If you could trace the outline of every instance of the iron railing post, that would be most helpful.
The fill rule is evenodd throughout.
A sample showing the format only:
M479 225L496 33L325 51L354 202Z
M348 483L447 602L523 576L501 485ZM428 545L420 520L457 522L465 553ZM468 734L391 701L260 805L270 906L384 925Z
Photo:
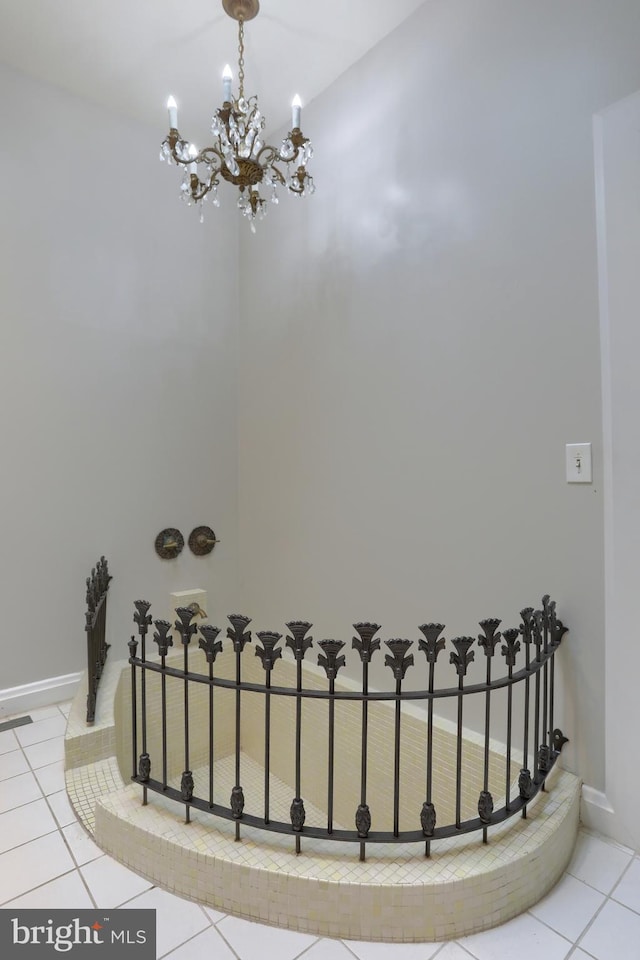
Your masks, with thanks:
M408 652L414 641L400 639L392 639L384 642L391 652L385 656L385 665L392 670L396 683L394 735L394 784L393 807L393 832L395 837L399 836L400 773L401 737L401 685L408 668L414 664L414 656Z
M181 638L184 654L183 668L184 678L184 764L181 782L181 796L185 805L186 823L190 823L190 816L191 802L194 792L194 781L190 761L190 726L189 703L189 647L193 636L197 630L197 626L191 622L195 615L193 611L187 607L178 607L175 611L178 617L174 625Z
M306 817L304 804L301 794L301 758L302 736L302 665L306 652L313 646L313 638L307 635L313 624L306 621L291 621L286 624L292 635L286 639L286 646L292 650L296 664L296 708L295 731L295 794L290 809L290 815L292 827L296 834L295 841L296 854L301 854L301 834Z
M455 823L457 830L461 827L462 752L462 732L464 679L469 665L475 658L475 653L470 649L474 642L474 638L468 637L456 637L451 642L456 652L450 652L450 663L455 665L458 677L457 716L456 780L456 791L455 808L456 812Z
M511 787L511 763L512 741L512 710L513 688L510 683L507 690L507 733L506 756L505 803L506 811L510 810ZM511 628L504 631L502 635L505 642L501 649L508 668L508 677L510 681L513 676L513 668L516 662L516 658L521 646L519 640L520 632L518 628Z
M270 821L269 809L270 789L270 762L271 696L270 692L271 684L271 673L276 661L282 657L282 650L278 645L283 635L276 633L263 631L256 634L261 642L261 646L256 646L255 653L260 659L266 674L265 687L265 728L264 769L264 821L267 825Z
M235 713L235 784L232 790L230 804L235 822L235 840L240 841L240 821L243 816L245 801L244 793L240 781L241 724L241 694L242 690L241 673L241 658L245 645L251 641L251 634L245 630L251 620L241 615L232 615L228 617L232 625L227 630L227 637L232 640L236 663L236 671L235 690L236 694Z
M434 702L433 698L435 665L439 654L445 649L446 641L440 637L445 625L430 623L418 627L425 637L419 641L419 649L425 653L429 669L428 674L428 691L429 695L428 704L426 778L426 798L421 811L421 824L425 837L433 836L436 824L436 809L432 801L433 779L433 718ZM425 843L425 856L429 857L431 853L431 840L427 839Z
M326 675L329 680L329 705L328 780L327 829L328 834L333 834L334 784L334 759L335 737L335 682L339 669L345 665L345 657L339 653L345 645L344 642L331 639L318 641L323 653L318 655L318 664L324 668Z
M352 648L358 651L362 665L362 702L360 803L356 812L355 822L358 834L362 839L360 843L360 860L364 862L366 854L366 845L365 841L371 828L371 815L367 800L368 740L368 695L369 691L368 680L369 665L375 652L380 649L380 639L374 637L381 627L377 624L362 622L353 625L359 636L352 638Z
M217 640L221 629L209 624L199 626L200 638L198 647L204 651L208 665L209 691L208 689L209 753L208 761L209 765L209 805L211 809L214 804L214 699L213 666L218 654L222 652L223 646L221 641Z

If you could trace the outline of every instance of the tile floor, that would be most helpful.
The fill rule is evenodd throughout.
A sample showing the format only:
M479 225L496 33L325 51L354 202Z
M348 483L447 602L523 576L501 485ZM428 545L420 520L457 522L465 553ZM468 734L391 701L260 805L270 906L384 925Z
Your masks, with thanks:
M499 927L449 943L387 944L329 940L274 928L232 917L177 897L153 886L100 851L77 821L65 795L63 764L63 736L68 703L30 711L34 723L0 733L0 907L88 908L141 907L157 909L158 956L176 960L297 960L455 960L567 960L640 960L640 855L584 830L580 832L577 849L566 873L551 894L522 916Z

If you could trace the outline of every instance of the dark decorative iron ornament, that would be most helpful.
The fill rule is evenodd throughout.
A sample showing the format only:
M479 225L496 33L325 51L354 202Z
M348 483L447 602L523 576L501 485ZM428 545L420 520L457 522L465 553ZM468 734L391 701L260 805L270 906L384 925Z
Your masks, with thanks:
M148 612L151 605L148 601L139 600L134 602L134 606L136 610L134 617L134 621L138 627L139 635L145 635L148 631L148 627L152 624L152 619Z
M534 611L532 607L528 607L523 609L520 613L522 620L522 624L520 628L525 644L529 645L532 641L532 619Z
M313 638L306 635L313 625L305 621L291 621L286 624L292 635L286 639L286 646L292 650L296 661L302 661L306 653L313 645Z
M390 667L396 680L400 680L404 679L407 669L414 664L414 659L413 654L408 654L408 651L414 642L404 639L392 639L384 642L391 652L385 656L385 666Z
M183 801L189 803L193 797L194 791L194 781L192 771L187 770L183 772L181 780L181 796Z
M560 753L564 745L569 742L569 739L564 735L560 729L556 728L553 732L552 737L553 749L556 754ZM562 631L566 633L566 628Z
M538 757L538 769L541 775L547 774L551 768L551 748L546 743L539 746Z
M539 610L535 611L531 619L531 625L532 639L535 646L539 650L543 643L543 612Z
M478 812L481 820L485 825L491 822L494 807L493 798L490 792L486 791L481 791L478 804Z
M517 655L521 648L521 645L519 640L520 632L518 628L510 628L502 632L502 637L505 642L500 650L505 658L506 666L514 667L517 659Z
M352 648L357 650L363 663L370 663L374 653L380 649L381 643L380 638L374 638L374 635L382 628L377 624L365 622L366 623L357 623L353 625L359 636L352 638Z
M436 623L422 624L419 628L423 634L425 639L421 639L418 645L420 650L424 652L429 664L435 664L440 653L445 649L446 641L439 636L445 628L443 624Z
M518 783L520 795L524 800L528 800L532 798L535 792L535 787L529 769L522 769L520 772Z
M251 632L245 632L245 629L251 621L251 619L241 615L233 614L227 618L231 622L232 627L227 628L227 637L232 640L233 648L236 653L242 653L245 645L251 642Z
M197 625L191 623L195 613L188 607L178 607L175 612L179 616L174 625L180 635L183 645L188 646L193 636L197 631Z
M478 637L478 645L483 648L487 657L493 657L495 649L501 638L501 633L497 631L502 620L496 619L486 619L479 622L484 634Z
M318 641L323 653L318 656L318 664L324 669L328 679L335 680L339 669L344 666L346 661L344 656L339 656L340 652L345 645L344 642L331 639Z
M292 128L279 147L267 145L262 139L265 120L258 107L257 96L244 97L244 24L255 17L259 10L259 0L223 0L224 11L238 22L238 70L239 90L237 98L231 94L233 76L228 64L223 73L223 105L214 112L211 128L215 143L200 150L192 143L181 138L177 128L177 103L171 96L168 103L170 130L161 147L160 160L179 165L184 171L180 194L187 204L199 205L201 222L203 218L203 203L208 196L215 207L220 205L217 193L221 178L239 189L238 208L249 221L253 233L256 219L263 219L267 212L267 201L278 204L278 187L284 187L295 196L306 197L315 191L313 179L307 171L307 164L314 154L311 143L302 133L300 125L302 103L297 95L292 102ZM260 193L261 189L269 193L268 199Z
M222 641L216 640L221 630L213 625L208 624L200 627L199 630L201 637L199 640L199 648L205 652L207 662L211 664L215 662L217 655L222 652L223 646Z
M169 647L173 646L173 639L169 633L171 625L168 621L160 620L156 620L155 623L156 631L153 637L158 646L158 652L161 657L166 657L168 653Z
M423 833L425 837L429 837L433 836L436 824L436 812L434 804L432 803L425 802L422 807L420 818Z
M241 786L234 786L231 793L230 804L233 818L237 820L242 819L245 802L243 790Z
M260 631L256 634L262 646L256 645L255 651L255 655L260 658L264 670L268 672L272 670L277 660L282 657L282 649L277 645L282 638L281 634L272 632Z
M458 637L451 641L457 652L450 652L450 663L456 666L456 670L459 677L465 677L468 666L475 658L475 653L470 649L474 642L474 638L468 637Z
M151 765L150 757L148 753L145 753L140 755L139 766L139 777L142 782L146 782L150 779Z
M294 798L290 808L290 816L293 830L297 832L301 832L305 823L306 813L303 800L300 798Z
M372 823L372 820L369 806L366 804L360 804L357 809L355 818L355 822L358 835L359 838L366 839L370 831Z

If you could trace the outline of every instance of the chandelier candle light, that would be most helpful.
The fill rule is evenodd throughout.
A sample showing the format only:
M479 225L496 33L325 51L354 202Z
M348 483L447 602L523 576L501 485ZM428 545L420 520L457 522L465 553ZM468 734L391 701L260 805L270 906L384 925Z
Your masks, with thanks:
M292 103L292 128L279 148L265 144L261 136L266 121L258 109L257 96L244 97L244 24L259 12L259 0L221 0L225 12L239 23L238 69L239 89L238 97L234 98L232 92L233 74L228 64L223 71L223 104L213 115L211 130L215 139L214 144L199 151L195 145L181 138L178 129L176 100L171 96L167 103L170 131L161 148L160 159L183 167L184 175L181 187L182 198L190 205L194 203L200 206L202 221L203 215L202 205L209 194L215 207L221 205L217 194L220 177L239 188L238 207L255 233L255 220L265 218L268 201L278 204L278 187L282 186L298 197L308 196L315 191L313 179L307 171L307 164L313 154L311 144L300 129L302 102L297 94ZM260 188L269 194L267 198L261 194Z

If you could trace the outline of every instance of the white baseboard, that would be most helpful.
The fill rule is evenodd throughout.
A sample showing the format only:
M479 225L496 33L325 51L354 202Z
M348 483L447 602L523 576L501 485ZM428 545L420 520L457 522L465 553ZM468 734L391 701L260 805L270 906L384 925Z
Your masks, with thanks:
M583 784L581 802L581 820L583 825L589 829L602 834L631 849L638 849L638 837L630 832L621 822L606 794L591 787Z
M82 673L73 673L7 689L0 690L0 718L27 712L36 708L70 700L74 697L83 675Z

